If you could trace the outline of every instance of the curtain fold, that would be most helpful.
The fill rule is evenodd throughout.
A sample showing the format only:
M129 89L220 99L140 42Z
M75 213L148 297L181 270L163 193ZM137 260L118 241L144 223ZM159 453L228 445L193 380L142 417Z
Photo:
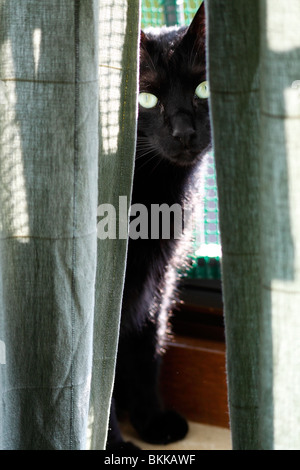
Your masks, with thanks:
M222 271L226 334L230 421L234 448L245 448L258 445L258 372L259 348L258 327L261 308L260 294L259 203L259 41L259 1L248 2L239 0L209 0L209 75L211 90L211 108L219 201L221 238L222 242Z
M298 301L299 295L299 212L300 208L299 179L299 128L300 106L299 84L300 56L299 40L300 10L299 2L291 0L285 3L275 0L207 0L209 19L208 55L211 92L211 109L218 184L222 246L222 270L225 314L230 418L234 449L300 449L300 424L299 327Z
M299 271L300 267L300 161L299 157L300 151L299 133L300 129L300 42L299 34L300 22L300 4L296 1L283 2L266 0L261 5L261 60L262 64L261 81L261 143L260 147L261 163L261 249L263 262L261 266L262 317L261 326L261 341L263 346L261 357L261 447L268 449L300 450L300 353L299 348L300 328L299 305L300 283Z
M90 413L90 430L89 445L91 449L103 449L105 445L115 368L119 329L119 321L124 280L126 251L127 250L128 216L130 203L135 152L137 113L136 101L138 82L138 44L140 21L140 7L139 0L113 0L101 0L99 13L100 47L99 61L100 67L99 133L100 137L99 160L98 216L98 246L94 344L92 394Z
M95 411L89 430L98 448L104 448L109 405L112 388L127 240L113 243L97 239L97 206L103 202L115 203L118 193L130 197L136 125L137 50L139 2L107 2L103 0L23 0L0 0L0 396L0 449L85 449L87 440L88 414ZM113 43L117 57L111 68L119 71L116 78L110 69L107 77L99 72L99 61ZM105 34L110 34L110 43L103 41ZM107 24L103 24L103 14L107 19Z

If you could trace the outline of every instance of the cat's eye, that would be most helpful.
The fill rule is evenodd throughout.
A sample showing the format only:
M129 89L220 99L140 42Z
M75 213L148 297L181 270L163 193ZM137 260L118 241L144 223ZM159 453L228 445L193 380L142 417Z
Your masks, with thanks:
M158 102L158 98L154 95L150 93L147 93L143 92L139 94L139 98L138 100L140 105L145 108L150 109L155 107Z
M209 96L209 86L208 81L203 81L202 83L198 85L195 91L196 96L201 99L207 99Z

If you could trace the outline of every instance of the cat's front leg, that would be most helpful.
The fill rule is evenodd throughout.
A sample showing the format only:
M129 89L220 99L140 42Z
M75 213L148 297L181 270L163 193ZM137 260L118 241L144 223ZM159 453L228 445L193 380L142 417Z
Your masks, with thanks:
M109 423L107 441L106 450L112 451L115 450L120 450L118 451L126 450L131 451L136 450L140 450L133 443L124 441L120 431L119 425L116 413L115 406L115 401L113 397L111 406Z
M186 420L174 411L169 411L164 409L159 392L159 374L161 358L157 350L156 329L156 325L150 321L139 331L137 331L128 338L120 338L118 361L116 380L116 397L125 401L130 415L131 422L142 439L147 442L154 444L166 444L183 439L187 433L188 427Z

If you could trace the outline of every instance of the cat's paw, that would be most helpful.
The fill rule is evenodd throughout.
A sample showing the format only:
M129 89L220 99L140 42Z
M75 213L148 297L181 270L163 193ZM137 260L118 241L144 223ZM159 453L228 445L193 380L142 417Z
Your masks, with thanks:
M129 440L128 442L122 441L118 441L107 445L106 450L111 451L136 451L141 450L141 449L131 442Z
M164 445L183 439L186 435L188 431L188 425L186 420L181 416L177 413L173 411L164 411L153 417L146 427L139 429L140 437L145 441L154 444L160 444Z

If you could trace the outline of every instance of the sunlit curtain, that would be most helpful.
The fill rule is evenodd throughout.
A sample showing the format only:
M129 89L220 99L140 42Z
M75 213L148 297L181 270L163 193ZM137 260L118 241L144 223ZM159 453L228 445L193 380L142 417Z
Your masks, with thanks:
M130 198L135 139L139 0L8 0L0 0L0 397L0 449L65 449L104 448L113 380L127 240L97 240L97 207L102 204L117 204L119 195Z
M100 139L98 196L99 208L108 204L115 209L116 223L111 233L108 228L101 226L104 232L108 231L108 235L98 228L98 245L95 318L94 329L94 341L92 395L90 413L90 444L92 449L102 449L105 445L110 402L113 384L119 328L119 316L124 278L127 239L128 211L130 202L134 161L137 112L136 102L138 81L138 41L140 21L140 11L139 0L100 0L100 66L99 135ZM106 213L101 210L97 214L101 216Z
M234 449L300 449L300 318L299 313L300 277L300 139L300 3L296 0L284 2L277 0L207 0L209 19L209 67L213 132L218 182L223 259L223 282L226 330L230 418Z

